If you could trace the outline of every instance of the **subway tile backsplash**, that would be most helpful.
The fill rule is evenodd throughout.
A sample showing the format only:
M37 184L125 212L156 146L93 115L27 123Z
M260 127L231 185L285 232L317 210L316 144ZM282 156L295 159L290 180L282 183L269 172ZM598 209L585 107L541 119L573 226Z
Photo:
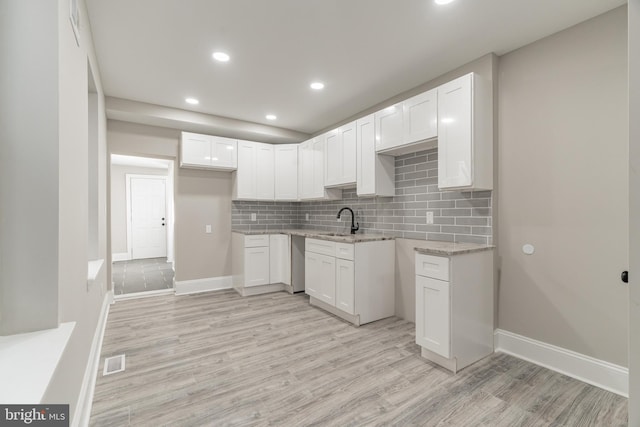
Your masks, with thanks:
M405 238L492 244L492 191L439 191L437 187L437 148L396 157L395 164L396 197L357 197L355 188L343 189L343 200L302 202L252 202L236 201L232 203L232 225L234 229L257 230L274 230L286 228L305 228L336 232L349 232L351 219L349 212L344 212L340 221L335 217L341 207L348 206L354 210L361 232L379 233ZM434 224L426 224L426 218L429 211L434 213ZM256 213L256 221L251 221L251 213Z

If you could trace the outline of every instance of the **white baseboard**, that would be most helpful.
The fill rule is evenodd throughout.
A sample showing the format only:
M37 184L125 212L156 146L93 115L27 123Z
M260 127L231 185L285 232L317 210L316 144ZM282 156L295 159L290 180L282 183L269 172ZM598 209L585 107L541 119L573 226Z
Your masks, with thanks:
M188 294L212 291L228 289L232 289L232 276L219 276L221 277L216 277L182 281L176 281L174 286L176 295L184 295Z
M628 369L624 367L604 361L569 350L503 330L497 329L494 333L494 343L495 351L505 353L558 372L628 398Z
M146 298L158 296L171 295L175 293L174 288L168 289L163 289L152 291L139 292L128 294L122 294L114 295L114 301L118 301L134 299Z
M112 256L112 262L122 261L126 261L130 260L130 258L129 253L125 252L123 253L113 253Z
M110 291L105 294L100 315L94 336L87 365L85 369L84 377L72 423L72 427L83 426L88 426L90 417L93 398L95 389L96 375L100 361L100 356L110 305L113 301L113 291Z

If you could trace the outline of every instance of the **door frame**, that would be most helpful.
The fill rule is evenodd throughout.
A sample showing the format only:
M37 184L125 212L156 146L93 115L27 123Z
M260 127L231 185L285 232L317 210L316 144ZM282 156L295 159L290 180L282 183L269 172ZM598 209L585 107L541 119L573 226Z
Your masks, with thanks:
M165 187L165 215L166 221L165 234L166 244L167 262L173 263L173 241L170 237L173 233L169 233L169 228L173 227L173 220L172 215L173 209L171 205L173 189L170 183L169 176L161 175L154 175L132 174L127 173L125 176L126 188L125 192L126 202L126 226L128 259L133 260L132 235L131 194L131 179L159 179L164 181ZM168 173L172 172L169 169Z
M629 66L628 70L629 118L629 261L628 269L629 273L628 285L629 289L629 325L628 329L629 339L628 361L629 375L628 426L640 426L640 280L636 279L640 276L640 123L634 119L640 115L640 43L640 0L629 0L627 5L628 15L628 54Z

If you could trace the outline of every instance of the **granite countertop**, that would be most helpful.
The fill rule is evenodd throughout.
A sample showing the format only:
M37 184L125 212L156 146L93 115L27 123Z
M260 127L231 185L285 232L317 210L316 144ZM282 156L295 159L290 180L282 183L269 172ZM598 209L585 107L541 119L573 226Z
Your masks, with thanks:
M234 229L232 232L248 235L279 234L285 234L295 236L345 243L353 243L373 241L394 240L395 238L391 236L386 236L379 234L356 234L354 235L307 229L292 229L270 230L238 230Z
M414 249L418 254L435 255L456 255L482 251L494 249L496 247L492 245L469 243L458 243L435 241L426 241L419 247L415 247Z

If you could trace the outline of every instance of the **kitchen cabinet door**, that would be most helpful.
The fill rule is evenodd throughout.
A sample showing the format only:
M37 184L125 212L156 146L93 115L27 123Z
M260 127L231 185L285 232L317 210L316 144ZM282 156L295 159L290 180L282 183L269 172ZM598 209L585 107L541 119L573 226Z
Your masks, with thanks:
M220 170L233 170L237 169L237 140L227 138L212 136L211 139L211 166Z
M299 149L299 179L300 187L299 189L300 199L313 199L313 182L314 178L313 163L313 153L312 140L309 140L300 144Z
M318 286L318 295L315 297L332 306L336 305L335 297L336 293L336 258L332 256L322 255L317 255L319 262L319 267L318 276L319 281Z
M472 100L472 91L473 75L469 74L438 87L438 184L441 189L468 187L473 187L473 175L472 148L473 143L472 124L473 117Z
M325 137L323 135L313 139L311 143L312 159L312 191L311 189L312 198L319 199L323 199L325 194L324 189L324 168L325 146Z
M238 152L237 156L238 168L235 174L234 193L234 199L241 200L254 200L257 198L256 177L257 171L256 162L257 158L256 154L255 143L250 141L238 141Z
M331 131L325 134L325 187L333 187L350 185L356 183L356 122L352 122Z
M356 164L357 178L356 187L358 196L395 196L395 159L389 156L377 154L375 144L375 124L374 115L372 114L356 121Z
M325 175L326 179L325 186L332 186L339 185L342 173L342 148L341 137L339 129L336 129L325 134L325 159L324 163L325 167Z
M352 122L325 134L325 187L347 186L356 183L356 122Z
M275 145L275 169L274 173L275 185L275 201L293 201L298 200L298 144L287 144L285 145Z
M245 248L245 287L270 284L270 270L269 247L259 247Z
M403 113L403 143L407 144L428 139L437 137L437 132L438 126L437 120L438 116L437 101L438 89L433 89L408 99L402 103Z
M451 320L450 315L450 286L449 282L443 281L422 276L416 276L416 343L425 348L446 358L450 357Z
M181 151L180 166L194 166L207 167L211 165L211 158L212 154L211 149L211 136L184 132L182 132L181 141Z
M275 189L274 182L274 146L271 144L255 143L256 157L256 167L257 169L255 178L256 182L255 186L256 190L256 199L261 200L274 200L274 193Z
M335 287L336 301L336 307L350 314L355 314L354 302L355 288L355 278L354 261L342 259L336 259L336 283Z
M321 267L321 263L320 258L322 255L307 251L305 253L305 293L310 296L315 298L319 298L320 293L321 279L320 275Z
M270 279L269 283L283 283L289 285L291 284L291 263L290 236L283 234L275 234L269 236L270 246L269 245L270 267Z
M357 141L356 122L352 122L346 125L345 125L340 128L341 143L341 169L340 184L345 185L350 185L356 183L356 147Z
M399 146L403 144L403 117L402 104L398 103L375 113L375 127L376 149L378 152Z

